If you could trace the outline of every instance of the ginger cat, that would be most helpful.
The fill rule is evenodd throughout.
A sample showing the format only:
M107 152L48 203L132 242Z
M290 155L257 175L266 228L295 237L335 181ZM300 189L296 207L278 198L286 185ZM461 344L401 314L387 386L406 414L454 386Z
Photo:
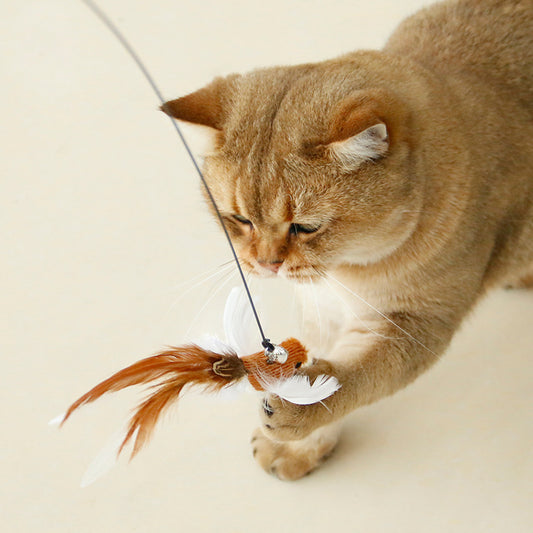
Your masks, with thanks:
M340 419L357 407L377 400L407 385L440 358L463 319L487 289L506 284L533 284L533 0L450 0L425 8L402 23L381 51L358 51L321 63L271 68L219 78L193 94L166 103L162 110L178 119L199 125L214 133L214 148L206 157L204 171L244 265L259 276L282 276L297 282L320 281L327 290L351 291L360 299L361 307L346 315L325 355L303 370L311 379L322 373L336 376L343 387L322 405L299 406L268 396L261 409L262 426L253 437L254 455L263 468L283 479L297 479L312 470L332 451L338 439Z

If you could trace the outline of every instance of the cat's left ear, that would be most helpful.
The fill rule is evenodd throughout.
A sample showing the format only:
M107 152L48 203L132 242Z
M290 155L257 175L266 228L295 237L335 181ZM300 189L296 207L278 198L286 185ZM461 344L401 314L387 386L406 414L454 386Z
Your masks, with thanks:
M329 154L345 165L357 166L365 161L377 160L387 155L391 147L392 138L397 140L404 125L402 123L405 119L402 105L390 95L379 90L360 92L345 100L338 106L330 126L329 138L326 146Z

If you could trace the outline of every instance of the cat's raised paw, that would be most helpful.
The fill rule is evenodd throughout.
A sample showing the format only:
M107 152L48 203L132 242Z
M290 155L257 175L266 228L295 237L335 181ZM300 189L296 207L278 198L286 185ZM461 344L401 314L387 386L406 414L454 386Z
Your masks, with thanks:
M266 436L273 440L280 441L289 441L300 440L306 437L318 428L331 423L335 419L333 406L328 402L329 398L323 401L305 405L295 404L274 394L267 394L262 401L260 409L260 414L262 425L262 429ZM332 367L329 362L322 360L314 360L312 365L304 370L312 384L318 375L333 375Z
M324 423L317 415L317 405L297 405L282 399L274 395L268 395L263 399L260 410L260 415L264 434L271 439L279 441L290 441L303 439L318 427ZM324 406L318 405L325 410Z

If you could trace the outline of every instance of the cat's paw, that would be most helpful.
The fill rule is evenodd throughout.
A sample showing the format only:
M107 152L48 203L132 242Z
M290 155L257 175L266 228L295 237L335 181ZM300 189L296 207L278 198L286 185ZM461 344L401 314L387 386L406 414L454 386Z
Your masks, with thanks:
M282 399L277 396L269 394L263 398L260 410L260 414L263 433L271 439L278 441L289 441L300 440L304 438L317 428L324 424L321 420L322 417L317 417L317 404L309 405L297 405ZM318 404L318 408L325 409L323 405Z
M507 289L533 289L533 272L525 275L515 281L508 283L506 286Z
M269 438L279 441L288 441L301 440L320 427L331 423L335 418L329 399L309 405L300 405L292 403L273 394L267 394L261 402L260 413L263 433ZM311 382L320 374L329 375L333 374L331 364L323 360L318 360L311 366L306 368L302 373L308 376Z
M282 480L297 480L310 473L327 459L333 451L338 440L338 429L323 428L319 429L316 435L312 435L302 441L284 442L276 442L269 439L259 427L253 434L251 442L254 457L259 464L266 472L275 476Z

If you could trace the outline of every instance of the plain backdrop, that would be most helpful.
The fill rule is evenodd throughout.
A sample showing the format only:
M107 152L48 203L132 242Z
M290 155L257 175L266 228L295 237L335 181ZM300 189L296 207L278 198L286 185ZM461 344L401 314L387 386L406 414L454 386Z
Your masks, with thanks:
M225 401L194 395L185 398L159 428L151 445L132 462L121 461L116 469L90 487L81 490L78 484L87 465L140 397L127 391L80 411L61 431L47 426L48 420L64 410L71 401L114 371L169 344L180 343L204 331L219 331L224 298L237 280L232 267L219 267L231 258L225 242L202 201L198 179L152 91L118 43L79 0L0 0L0 136L1 342L0 403L2 427L0 450L0 529L9 533L170 532L419 532L531 532L532 400L533 291L494 292L473 312L442 361L405 391L350 415L338 451L320 470L300 481L287 484L265 474L253 461L248 438L257 423L258 397L246 395ZM176 97L199 87L215 76L262 66L322 60L357 48L379 48L400 19L428 2L420 0L237 1L101 0L101 5L133 42L167 97ZM273 284L253 284L277 337L298 330L290 287Z

